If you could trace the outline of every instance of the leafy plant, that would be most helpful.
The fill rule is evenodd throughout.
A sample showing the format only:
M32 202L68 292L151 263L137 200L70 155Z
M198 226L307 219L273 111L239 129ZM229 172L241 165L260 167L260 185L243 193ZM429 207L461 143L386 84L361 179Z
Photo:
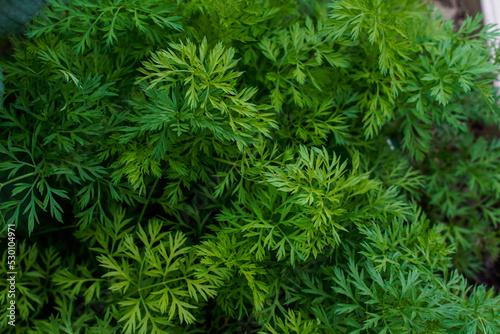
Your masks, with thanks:
M481 27L481 17L469 18L457 29L420 0L388 1L360 0L315 1L271 0L195 0L191 1L123 0L49 0L41 15L35 18L26 35L13 38L14 53L1 59L0 104L0 214L4 236L9 223L16 226L17 320L15 329L2 317L2 324L9 332L49 333L500 333L500 299L493 288L480 285L485 262L499 259L500 141L480 128L498 128L500 111L494 85L498 61L487 44L499 34L491 26ZM6 302L11 283L2 281L0 301ZM2 269L7 272L7 250L3 249Z

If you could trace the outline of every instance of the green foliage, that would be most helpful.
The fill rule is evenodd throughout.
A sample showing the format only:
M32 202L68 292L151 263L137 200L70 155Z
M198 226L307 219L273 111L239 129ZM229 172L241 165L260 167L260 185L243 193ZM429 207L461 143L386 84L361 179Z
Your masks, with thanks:
M4 77L3 72L1 66L0 68L0 108L2 108L3 107L4 97L3 98L4 92Z
M487 44L498 35L491 26L481 27L481 18L467 18L458 29L418 0L395 1L361 0L315 1L271 0L201 0L187 1L131 0L51 0L23 37L13 38L14 52L0 60L0 217L3 235L7 236L8 223L16 227L16 327L9 327L5 316L0 323L7 332L61 333L500 333L500 297L480 280L485 264L499 260L500 141L498 137L499 106L492 82L497 74L498 59ZM0 301L7 304L10 282L0 281ZM8 250L3 247L1 269L7 273Z

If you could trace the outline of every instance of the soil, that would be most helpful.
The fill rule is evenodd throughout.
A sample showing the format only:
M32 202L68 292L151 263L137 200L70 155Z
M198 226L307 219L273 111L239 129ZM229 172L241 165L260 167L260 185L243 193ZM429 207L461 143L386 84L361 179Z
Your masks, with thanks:
M460 0L429 0L429 2L434 3L436 7L440 9L443 14L446 18L455 20L456 19L467 10L463 4Z
M443 14L445 18L454 20L455 27L459 27L466 18L468 16L473 16L477 14L481 11L480 6L480 0L428 0L428 2L434 3L436 7L440 9Z

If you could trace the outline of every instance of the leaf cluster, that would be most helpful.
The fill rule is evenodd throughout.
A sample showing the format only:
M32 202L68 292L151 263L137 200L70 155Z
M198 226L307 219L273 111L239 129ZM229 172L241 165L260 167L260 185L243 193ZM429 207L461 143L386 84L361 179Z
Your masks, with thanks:
M5 237L8 225L17 227L17 330L32 333L462 333L500 333L500 297L479 278L485 264L499 260L500 143L498 139L499 109L493 84L499 60L492 54L489 42L499 34L491 26L481 27L479 17L466 19L458 29L420 1L340 0L336 1L236 0L161 1L157 0L48 0L46 9L30 25L26 36L12 37L15 53L0 59L0 219ZM0 281L0 301L6 302L9 283ZM1 267L6 273L8 253L4 246ZM493 135L479 129L496 129Z

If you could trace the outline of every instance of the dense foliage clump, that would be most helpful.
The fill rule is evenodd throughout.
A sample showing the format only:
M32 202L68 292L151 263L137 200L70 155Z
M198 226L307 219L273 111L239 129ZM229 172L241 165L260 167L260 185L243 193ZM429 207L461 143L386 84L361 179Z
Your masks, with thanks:
M500 139L478 128L498 127L500 111L493 83L499 64L487 44L498 35L491 27L482 27L480 18L468 18L458 30L419 0L338 0L334 1L278 0L50 0L24 36L13 39L15 52L1 59L5 87L0 112L0 213L4 235L10 223L17 227L17 324L11 328L3 316L0 324L12 332L49 333L500 333L500 299L493 290L475 283L486 261L499 258L500 186ZM1 302L6 301L9 282L0 280ZM0 268L7 273L6 250Z

